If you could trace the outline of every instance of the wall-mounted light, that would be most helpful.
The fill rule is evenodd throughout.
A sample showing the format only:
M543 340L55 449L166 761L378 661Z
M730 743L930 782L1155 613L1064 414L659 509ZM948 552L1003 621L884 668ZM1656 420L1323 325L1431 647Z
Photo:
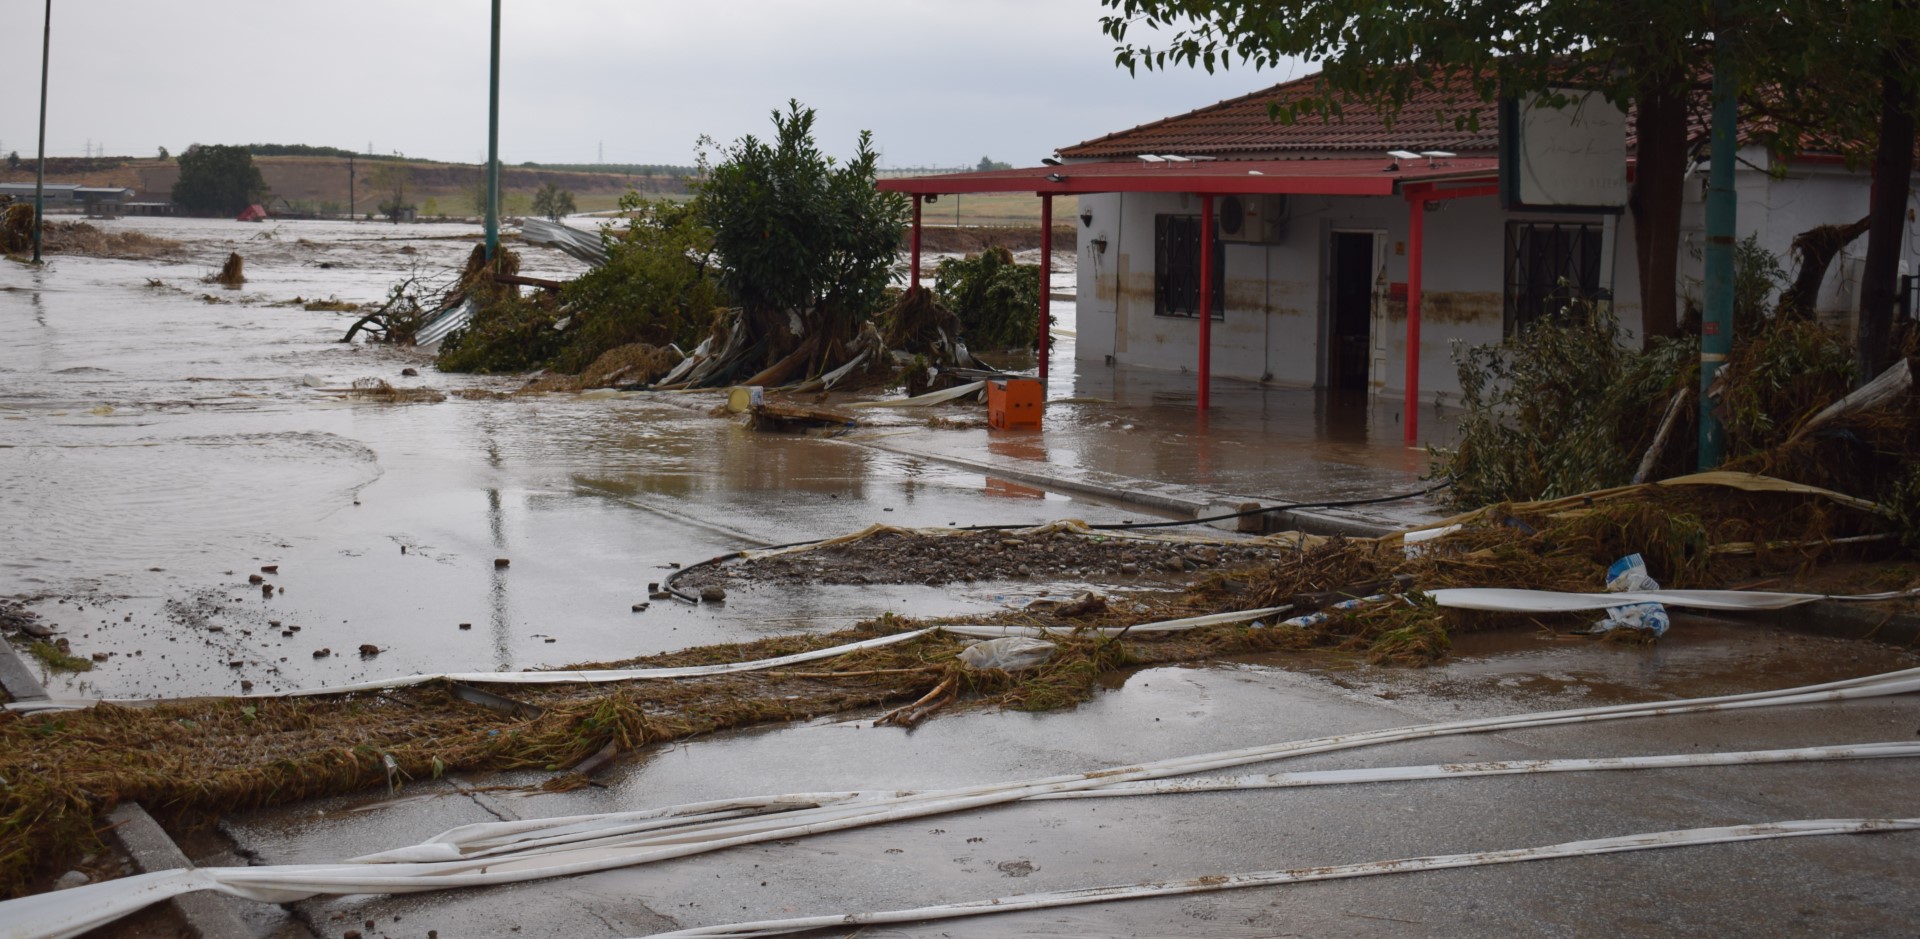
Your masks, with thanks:
M1084 227L1090 227L1093 216L1090 208L1083 208L1080 213L1079 217Z
M1108 246L1108 242L1105 236L1101 235L1090 242L1091 246L1100 254L1104 254Z
M1058 173L1050 173L1045 178L1047 181L1055 183L1063 183L1068 179L1065 175Z
M929 193L922 196L923 202L927 204L931 204L937 202L938 198L938 195Z

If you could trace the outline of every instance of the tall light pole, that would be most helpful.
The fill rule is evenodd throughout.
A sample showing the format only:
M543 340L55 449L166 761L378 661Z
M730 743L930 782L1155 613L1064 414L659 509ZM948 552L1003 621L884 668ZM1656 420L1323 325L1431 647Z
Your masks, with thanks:
M490 263L497 257L499 234L499 173L498 140L500 19L501 0L492 0L488 153L487 180L487 202L485 220L485 236L486 258Z
M46 0L43 36L43 59L37 167L36 172L35 207L32 258L34 264L42 264L42 239L44 207L45 146L48 72L48 59L50 51L50 32L51 0Z
M1701 329L1699 388L1700 408L1698 466L1701 471L1717 469L1724 457L1725 429L1715 413L1709 394L1716 376L1732 351L1734 260L1737 199L1734 184L1737 119L1736 47L1725 0L1714 5L1719 15L1715 30L1715 42L1709 183L1706 199L1706 242L1704 250L1703 294L1704 306Z

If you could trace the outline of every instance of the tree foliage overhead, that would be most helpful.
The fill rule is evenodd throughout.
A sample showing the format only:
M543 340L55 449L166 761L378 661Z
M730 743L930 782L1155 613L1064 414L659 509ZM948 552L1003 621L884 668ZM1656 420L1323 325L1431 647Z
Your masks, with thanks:
M170 193L174 202L195 214L237 214L266 196L268 189L247 148L239 146L194 144L182 153L177 160L180 174Z
M854 158L843 164L822 154L813 138L815 111L792 99L786 112L772 112L776 134L771 142L749 135L721 150L722 162L707 168L696 199L700 216L713 233L724 287L751 314L794 311L806 316L811 310L846 324L867 316L879 305L904 229L908 205L904 196L874 189L878 157L869 131L861 133Z
M1549 0L1476 4L1367 0L1100 0L1112 13L1101 20L1121 66L1227 68L1236 61L1269 68L1296 58L1316 61L1323 69L1316 93L1274 106L1276 120L1293 121L1311 113L1337 118L1343 102L1362 101L1393 115L1422 89L1442 89L1442 116L1471 127L1501 93L1538 95L1555 86L1576 84L1599 89L1609 100L1636 108L1637 169L1631 194L1646 340L1677 332L1676 262L1684 174L1702 139L1693 118L1711 73L1715 35L1739 37L1740 91L1749 98L1768 98L1792 105L1747 128L1782 152L1843 139L1860 139L1873 122L1860 112L1863 69L1889 71L1888 51L1914 32L1915 6L1902 0L1724 0L1715 3L1662 0ZM1135 44L1136 30L1167 33L1166 41ZM1910 54L1894 71L1913 69Z

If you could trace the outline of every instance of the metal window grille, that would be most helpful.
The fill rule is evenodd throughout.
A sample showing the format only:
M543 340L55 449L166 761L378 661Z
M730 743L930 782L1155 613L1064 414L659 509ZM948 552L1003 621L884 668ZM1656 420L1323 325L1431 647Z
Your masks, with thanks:
M1196 318L1199 307L1200 218L1196 215L1157 215L1156 220L1155 315ZM1211 314L1214 319L1224 319L1225 252L1223 243L1216 236L1212 272Z
M1602 226L1582 224L1508 222L1506 235L1505 324L1509 336L1544 317L1558 315L1577 299L1591 299L1599 293Z

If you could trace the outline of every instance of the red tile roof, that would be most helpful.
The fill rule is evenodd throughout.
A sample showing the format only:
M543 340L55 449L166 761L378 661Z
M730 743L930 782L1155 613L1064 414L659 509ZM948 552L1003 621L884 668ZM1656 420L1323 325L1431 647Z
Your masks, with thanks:
M1262 194L1392 195L1404 184L1492 180L1497 172L1497 161L1487 157L1460 157L1428 165L1428 160L1406 161L1394 168L1383 154L1364 158L1300 159L1253 161L1229 160L1148 164L1129 157L1125 159L967 173L882 179L875 185L882 190L927 194L1002 192L1050 193L1067 195L1115 192L1182 192L1228 194Z
M1498 148L1498 118L1495 106L1481 105L1477 128L1460 127L1454 116L1465 117L1471 93L1420 87L1390 123L1381 111L1365 104L1348 103L1339 117L1304 116L1292 124L1283 124L1269 116L1270 103L1285 103L1313 94L1318 73L1179 115L1060 149L1062 158L1101 159L1151 154L1256 156L1338 151L1378 152L1394 149L1492 153Z

